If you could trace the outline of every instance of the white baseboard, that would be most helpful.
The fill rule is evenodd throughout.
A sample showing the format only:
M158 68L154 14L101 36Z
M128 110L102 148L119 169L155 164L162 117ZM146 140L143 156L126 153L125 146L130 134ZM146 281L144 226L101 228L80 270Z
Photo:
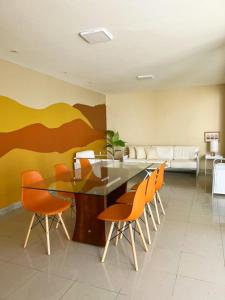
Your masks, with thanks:
M21 201L19 201L17 202L12 204L6 207L0 209L0 215L3 215L8 213L12 211L21 207L22 205L21 206Z

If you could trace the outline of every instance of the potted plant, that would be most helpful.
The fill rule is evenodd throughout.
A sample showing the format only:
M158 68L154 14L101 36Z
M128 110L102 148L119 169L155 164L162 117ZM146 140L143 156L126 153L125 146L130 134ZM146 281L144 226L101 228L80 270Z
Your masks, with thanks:
M114 159L115 157L116 152L122 152L122 151L125 146L125 144L126 142L120 139L120 137L118 131L108 130L106 131L107 137L107 143L106 145L107 151Z

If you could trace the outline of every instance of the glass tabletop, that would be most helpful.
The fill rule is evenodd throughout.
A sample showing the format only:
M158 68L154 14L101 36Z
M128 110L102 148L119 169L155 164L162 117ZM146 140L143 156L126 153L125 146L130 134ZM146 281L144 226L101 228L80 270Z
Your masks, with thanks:
M147 174L154 164L150 163L143 163L120 162L121 161L103 159L96 162L85 168L75 168L73 172L66 172L56 177L47 178L42 181L37 182L30 185L24 185L23 188L52 191L57 192L65 192L79 194L84 194L101 195L105 196L118 188L145 170Z

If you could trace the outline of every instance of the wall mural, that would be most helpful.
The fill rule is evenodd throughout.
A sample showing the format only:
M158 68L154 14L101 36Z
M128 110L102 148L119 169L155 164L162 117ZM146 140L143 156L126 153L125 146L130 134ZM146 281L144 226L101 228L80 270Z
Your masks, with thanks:
M62 162L72 167L72 159L75 152L87 149L92 149L97 153L103 150L105 143L106 117L106 106L102 104L95 106L91 106L80 104L71 105L64 103L57 103L43 109L36 109L25 106L7 97L0 96L0 180L1 184L0 193L0 208L7 206L20 200L20 175L22 171L29 169L34 169L38 170L45 176L52 176L54 164Z

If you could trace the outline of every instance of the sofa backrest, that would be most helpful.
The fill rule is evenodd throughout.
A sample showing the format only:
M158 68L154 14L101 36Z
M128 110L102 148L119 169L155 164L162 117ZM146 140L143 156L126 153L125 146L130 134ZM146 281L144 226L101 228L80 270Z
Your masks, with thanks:
M195 159L199 150L199 148L195 146L174 146L174 159Z
M129 146L126 148L126 152L129 156L129 158L136 159L145 159L150 160L154 159L158 160L189 159L195 159L197 156L198 151L199 153L199 148L195 146L150 146L152 145L146 146L138 146L132 145L134 146Z
M173 146L151 146L147 148L146 149L147 158L148 160L155 159L159 159L172 160L173 158Z

